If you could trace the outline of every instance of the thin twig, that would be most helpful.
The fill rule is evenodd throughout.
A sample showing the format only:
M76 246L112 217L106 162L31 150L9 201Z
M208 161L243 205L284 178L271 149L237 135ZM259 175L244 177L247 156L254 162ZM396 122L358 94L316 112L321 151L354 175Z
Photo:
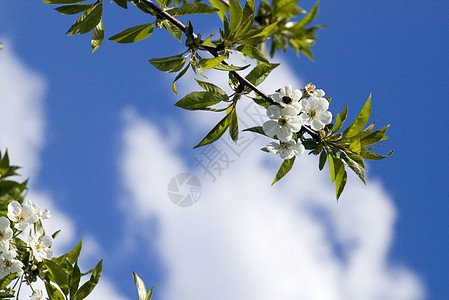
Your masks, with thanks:
M146 5L154 11L160 18L165 19L172 23L182 31L185 32L185 25L181 22L166 12L160 7L154 3L150 0L140 0L140 2ZM273 100L245 78L235 71L230 71L238 80L241 85L249 87L253 91L271 104L277 104ZM218 52L213 48L209 47L205 47L207 51L215 57L219 56ZM193 39L197 39L197 34L193 33ZM222 63L226 65L230 65L224 61Z

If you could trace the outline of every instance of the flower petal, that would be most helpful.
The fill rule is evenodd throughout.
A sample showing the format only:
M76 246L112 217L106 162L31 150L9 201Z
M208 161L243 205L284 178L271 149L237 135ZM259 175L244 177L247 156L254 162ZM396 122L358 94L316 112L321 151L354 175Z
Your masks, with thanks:
M272 153L277 154L279 151L280 145L278 143L274 142L270 142L266 147L267 150Z
M268 107L266 112L267 116L271 119L275 119L277 120L281 115L281 109L276 105L272 105Z
M274 136L277 134L280 127L280 126L277 121L269 120L264 123L262 127L265 134L269 136Z
M314 129L316 131L321 130L324 126L324 125L320 120L316 119L314 119L311 124L312 129Z
M290 105L288 106L287 106L281 109L281 114L284 116L295 116L297 115L297 111L296 111L295 107L294 107Z
M328 103L327 99L323 98L318 98L319 100L319 102L316 107L317 107L317 110L322 111L327 111L329 107L329 101Z
M292 132L289 127L283 126L278 130L277 137L280 141L285 142L287 142L291 140L292 138Z
M325 125L329 124L332 120L332 113L328 111L326 111L319 114L318 118L322 124L323 123Z
M302 96L302 92L298 89L295 89L293 92L293 100L298 101L300 100Z

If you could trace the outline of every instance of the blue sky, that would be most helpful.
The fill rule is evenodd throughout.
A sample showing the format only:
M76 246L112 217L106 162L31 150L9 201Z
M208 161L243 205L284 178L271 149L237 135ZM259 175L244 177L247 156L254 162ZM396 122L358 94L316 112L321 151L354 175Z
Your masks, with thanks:
M335 203L327 173L318 172L316 159L305 157L295 164L295 170L274 187L269 187L280 161L257 150L267 142L260 137L238 157L226 144L226 140L216 143L234 161L214 183L194 164L201 152L192 148L219 119L217 115L182 111L172 105L184 94L196 88L188 79L180 83L177 97L171 91L172 76L158 71L147 62L149 58L173 55L183 51L181 45L166 38L167 32L155 32L149 40L126 46L106 41L92 56L88 36L66 37L65 33L76 18L61 15L40 2L27 3L27 11L9 1L0 6L0 38L6 47L0 54L1 149L9 148L12 159L24 166L24 174L31 177L30 197L50 206L54 215L52 227L68 231L60 240L60 250L70 248L82 236L86 242L86 268L104 257L104 283L97 297L103 299L136 299L131 273L134 269L148 284L158 282L155 299L268 299L270 294L285 299L449 299L448 218L446 179L448 141L444 121L447 113L445 90L449 82L448 33L449 2L441 1L411 5L409 1L341 2L322 1L316 24L328 24L319 34L317 44L312 48L316 63L290 53L272 60L285 63L263 87L268 94L285 83L298 86L312 81L333 98L330 110L335 114L349 103L349 118L354 118L371 92L373 96L372 116L380 127L390 123L389 138L380 149L384 153L394 148L395 154L386 160L370 163L367 186L363 187L353 176L339 203ZM190 208L179 208L172 204L166 194L167 184L174 175L186 171L196 173L203 185L203 193L198 203ZM147 17L135 9L124 11L113 5L105 5L105 30L108 37L126 28L148 22ZM194 23L196 32L212 32L210 18L206 16ZM240 118L251 124L249 101L241 104ZM308 10L313 6L313 1L301 1L301 5Z

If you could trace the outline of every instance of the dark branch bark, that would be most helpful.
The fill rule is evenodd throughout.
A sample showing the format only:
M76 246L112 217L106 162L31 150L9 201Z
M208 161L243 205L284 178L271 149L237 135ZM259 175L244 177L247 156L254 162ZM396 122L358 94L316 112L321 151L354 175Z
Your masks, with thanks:
M154 3L150 0L140 0L140 2L146 5L151 9L161 18L167 20L176 26L185 33L185 25L181 22L166 12L160 7ZM241 85L246 86L271 104L277 104L273 100L245 78L235 71L230 71L238 80ZM218 52L214 48L206 47L208 52L215 57L219 56ZM197 35L193 32L193 38L196 39ZM222 64L228 65L228 63L223 60Z

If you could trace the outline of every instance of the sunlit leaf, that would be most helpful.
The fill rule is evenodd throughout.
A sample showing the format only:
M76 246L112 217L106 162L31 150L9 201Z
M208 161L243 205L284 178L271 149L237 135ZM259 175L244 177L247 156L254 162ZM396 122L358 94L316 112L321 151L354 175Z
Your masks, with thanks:
M239 130L237 113L235 107L233 110L232 108L231 117L229 123L229 131L231 139L236 143L237 143L239 134Z
M177 102L174 106L180 107L184 109L191 110L200 110L216 104L224 100L223 95L216 92L210 91L202 91L198 92L193 92L187 95Z
M205 58L201 58L199 61L200 66L204 69L209 69L214 68L222 62L225 58L224 56L217 56L219 57Z
M52 276L54 282L58 284L58 285L64 293L66 295L68 295L69 291L68 278L66 271L58 264L53 261L49 260L44 260L43 262Z
M71 4L84 2L87 0L46 0L41 2L49 4Z
M166 12L173 16L177 16L195 14L212 14L220 10L216 8L207 4L199 2L195 2L193 3L187 3L182 6L178 8L167 9Z
M93 29L92 34L91 47L92 45L92 53L96 51L100 46L104 39L104 31L102 19L100 19L100 20L96 27Z
M139 300L145 300L147 295L147 292L145 284L141 278L134 272L133 273L133 277L137 288Z
M176 55L174 56L162 58L154 58L148 61L153 65L153 66L162 71L167 72L176 72L180 71L183 67L185 63L186 59L181 55Z
M260 64L255 67L245 78L249 81L256 86L257 86L263 82L268 76L279 64Z
M146 24L140 25L129 28L109 38L109 40L111 40L118 43L131 43L143 40L149 37L152 33L154 29L154 23L148 23Z
M272 183L272 185L273 185L288 173L291 169L294 163L296 157L294 156L293 158L289 159L285 159L281 165Z
M93 6L93 4L77 4L73 5L70 5L62 6L54 9L56 10L62 14L65 15L70 15L79 13L87 10Z
M250 57L250 58L258 60L260 62L267 64L269 64L269 62L267 58L265 56L257 47L250 45L242 45L238 47L237 46L236 50Z
M227 97L225 92L220 88L214 84L207 82L202 81L195 79L195 80L198 84L201 87L205 90L210 92L214 92L218 93L223 96Z
M363 128L366 124L370 116L371 108L371 94L360 112L354 121L349 125L347 129L343 131L343 135L347 138L349 138L358 134Z
M318 13L318 9L319 1L317 1L314 6L306 16L299 22L297 24L298 27L303 27L308 24L312 22L316 17Z
M231 33L236 32L236 31L240 24L242 20L243 11L239 0L230 0L229 3L230 24L230 31Z
M229 125L231 114L227 114L223 119L219 121L215 127L211 130L201 142L193 148L197 148L211 143L219 139L224 133L227 129Z
M83 34L88 32L95 28L100 21L102 16L102 9L103 7L101 3L99 3L89 9L79 17L69 30L65 33L68 35Z

